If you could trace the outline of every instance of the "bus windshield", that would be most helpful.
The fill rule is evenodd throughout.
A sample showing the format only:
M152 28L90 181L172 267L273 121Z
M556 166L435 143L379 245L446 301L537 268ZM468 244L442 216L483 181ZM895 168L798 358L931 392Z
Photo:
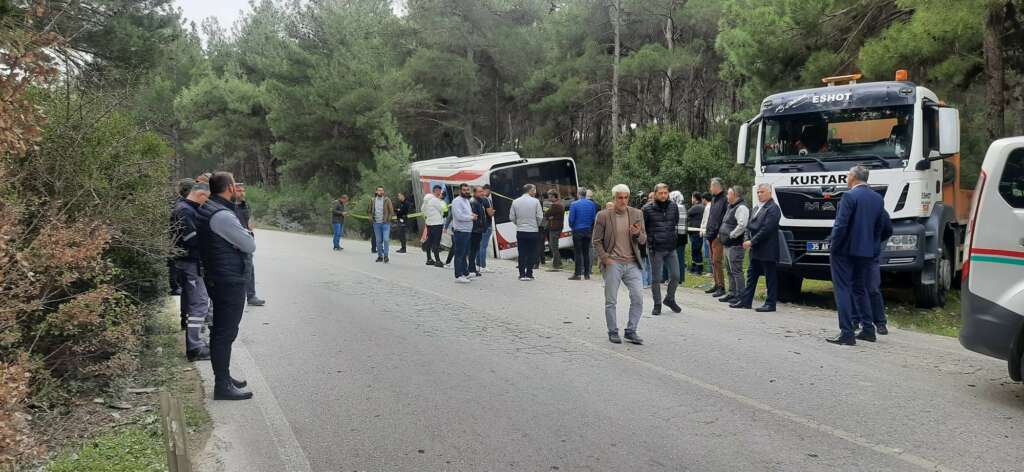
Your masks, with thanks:
M909 105L899 106L830 110L819 112L774 116L765 119L762 154L763 165L775 164L811 158L821 161L835 161L868 157L905 160L909 158L912 135L913 106Z
M518 197L522 194L522 185L533 184L537 187L537 197L543 199L547 191L556 190L566 206L573 200L577 191L577 184L575 167L571 160L559 160L550 162L532 163L491 170L490 181L492 192L496 194L493 198L495 210L495 224L508 223L511 200Z

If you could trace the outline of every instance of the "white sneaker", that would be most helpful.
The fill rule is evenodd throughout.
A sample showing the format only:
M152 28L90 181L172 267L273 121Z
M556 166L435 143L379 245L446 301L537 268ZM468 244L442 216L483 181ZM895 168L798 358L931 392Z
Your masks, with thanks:
M444 265L444 268L451 268L451 263L448 263Z
M528 277L527 277L524 276L519 278L519 281L529 281L532 280Z
M470 283L470 281L467 277L463 276L455 279L456 284L457 283L461 283L465 284L466 283Z
M481 269L481 272L486 273L494 273L494 271L492 269L485 267Z
M469 273L469 274L464 277L466 277L470 279L477 277L478 276L474 273Z

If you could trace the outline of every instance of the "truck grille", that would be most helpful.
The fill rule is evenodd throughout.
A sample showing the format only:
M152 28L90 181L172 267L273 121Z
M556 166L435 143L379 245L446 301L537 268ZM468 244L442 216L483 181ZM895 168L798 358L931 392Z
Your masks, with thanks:
M784 216L789 219L834 219L842 196L842 195L850 189L833 186L817 186L813 187L792 187L776 188L775 190L779 206ZM887 185L874 185L869 187L878 193L884 198L887 189Z

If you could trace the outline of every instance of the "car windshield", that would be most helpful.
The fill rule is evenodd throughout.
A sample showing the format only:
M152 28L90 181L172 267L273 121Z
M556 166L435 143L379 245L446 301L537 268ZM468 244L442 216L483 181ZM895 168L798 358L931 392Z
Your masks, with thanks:
M911 121L913 108L909 105L899 106L833 110L799 114L774 116L765 118L762 155L764 165L810 158L821 161L834 161L867 157L876 157L886 159L907 159L910 154L912 131Z

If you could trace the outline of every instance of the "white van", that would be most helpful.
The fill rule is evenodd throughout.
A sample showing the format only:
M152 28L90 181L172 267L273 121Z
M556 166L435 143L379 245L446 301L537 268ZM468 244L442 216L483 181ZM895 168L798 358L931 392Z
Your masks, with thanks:
M961 292L962 300L962 327L960 333L961 344L970 350L1008 361L1009 377L1019 382L1024 376L1024 136L993 141L986 154L973 199L964 255Z

